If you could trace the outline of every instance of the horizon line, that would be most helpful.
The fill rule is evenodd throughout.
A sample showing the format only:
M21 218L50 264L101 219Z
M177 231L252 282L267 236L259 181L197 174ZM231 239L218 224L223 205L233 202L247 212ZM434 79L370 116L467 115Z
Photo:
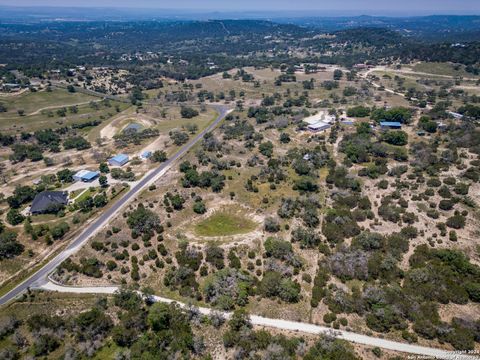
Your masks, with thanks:
M355 9L346 11L335 9L305 9L293 10L285 8L271 11L266 9L212 9L192 8L188 9L180 8L150 7L138 7L126 5L112 6L96 6L88 5L84 6L74 5L60 5L56 6L48 5L13 5L0 3L0 8L23 9L104 9L129 10L135 9L139 11L164 11L191 14L207 14L216 13L220 14L224 13L245 14L251 13L258 14L282 14L289 13L297 16L290 16L295 17L301 15L305 17L360 17L364 16L373 17L417 17L440 16L451 16L474 17L480 16L480 11L472 14L469 10L444 10L438 13L430 12L426 10L419 10L412 13L395 11L366 9L360 10ZM330 14L321 15L322 12ZM336 15L331 14L336 13Z

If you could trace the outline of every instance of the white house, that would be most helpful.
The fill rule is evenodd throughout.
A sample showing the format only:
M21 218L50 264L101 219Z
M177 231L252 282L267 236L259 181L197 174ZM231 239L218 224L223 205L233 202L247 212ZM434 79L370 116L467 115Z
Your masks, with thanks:
M318 122L318 123L308 125L307 128L312 132L320 132L328 129L332 126L330 124L322 122Z
M463 119L464 115L461 114L456 112L450 111L448 111L449 116L450 115L454 118L458 120L459 120Z
M316 114L308 117L303 120L305 122L311 125L314 124L321 122L325 123L330 124L334 122L336 118L333 115L329 115L327 111L321 111Z

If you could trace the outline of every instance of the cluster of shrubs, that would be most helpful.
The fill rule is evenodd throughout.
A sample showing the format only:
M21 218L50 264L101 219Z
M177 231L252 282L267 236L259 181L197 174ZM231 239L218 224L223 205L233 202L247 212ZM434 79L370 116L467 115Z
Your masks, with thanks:
M215 192L220 192L225 185L225 176L216 170L208 171L204 171L199 173L195 166L193 166L188 162L183 162L180 166L180 170L184 175L181 181L184 188L194 187L207 188L211 188Z
M328 268L320 267L315 278L312 293L312 306L318 306L319 301L323 300L333 314L354 313L364 316L368 327L377 332L402 331L402 336L409 341L416 341L417 335L430 339L436 338L441 341L450 343L457 349L472 349L480 334L480 321L473 319L455 318L449 323L440 320L437 303L450 303L465 304L470 301L480 303L480 268L469 261L461 251L441 249L429 249L427 245L419 245L410 259L410 268L406 271L400 269L398 264L409 247L407 238L402 233L385 236L376 233L364 232L354 238L350 247L343 247L335 253L328 256ZM332 284L327 285L330 273L343 281L358 279L366 282L362 290L355 287L349 292ZM413 324L413 333L408 331L409 323Z
M34 161L39 161L44 159L44 152L49 151L56 153L61 152L61 144L65 150L73 149L80 150L90 149L91 145L86 139L76 133L74 128L63 127L55 130L51 129L40 130L33 133L22 133L20 139L10 136L4 136L0 134L1 146L10 146L13 152L10 156L11 162L21 162L27 159Z

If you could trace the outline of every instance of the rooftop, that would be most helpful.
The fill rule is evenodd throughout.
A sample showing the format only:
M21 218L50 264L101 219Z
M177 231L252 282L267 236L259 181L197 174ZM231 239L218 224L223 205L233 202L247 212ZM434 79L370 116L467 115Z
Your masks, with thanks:
M83 180L92 180L96 178L99 174L99 172L95 171L84 170L80 170L73 176L76 177L80 178Z
M125 161L129 159L128 155L124 154L119 154L115 156L110 159L111 161L120 162L120 163Z
M448 110L448 114L456 118L459 118L460 119L464 117L464 115L457 112L449 111Z
M64 191L44 191L44 192L37 194L32 203L30 211L32 213L38 213L45 212L50 206L55 205L66 205L68 202L68 192Z
M313 130L327 128L331 126L332 125L323 122L319 122L314 124L308 125L308 128Z
M385 121L381 121L380 124L382 126L400 127L403 125L399 122Z
M89 173L89 170L79 170L78 172L74 174L74 177L82 177L88 173Z
M330 123L334 121L335 117L331 115L330 115L325 111L321 111L316 114L308 117L303 120L305 122L309 124L315 124L319 122Z

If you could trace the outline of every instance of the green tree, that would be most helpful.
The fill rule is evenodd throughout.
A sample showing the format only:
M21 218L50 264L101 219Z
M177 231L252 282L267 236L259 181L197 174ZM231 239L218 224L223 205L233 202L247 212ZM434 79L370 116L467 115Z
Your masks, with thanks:
M155 162L161 163L166 161L168 159L167 156L166 152L162 150L157 150L152 154L151 159L154 163Z
M372 133L372 130L370 126L367 122L361 122L356 124L356 130L357 134L362 135L367 135Z
M13 231L2 230L0 233L0 260L5 259L12 258L22 253L24 249L23 245L17 241L17 233ZM1 227L4 225L0 223Z
M196 201L193 206L193 211L198 214L204 214L206 211L206 207L204 202L202 201Z
M181 110L181 114L182 118L186 118L189 119L195 117L199 115L199 112L196 110L190 107L182 107Z
M352 117L366 117L370 115L371 110L369 107L365 107L360 105L361 106L356 106L348 109L347 112L347 116Z
M107 163L103 162L101 163L100 163L99 167L99 171L104 174L109 173L109 171L110 171Z
M336 69L333 74L333 79L336 81L341 80L343 76L343 72L342 70Z
M422 116L419 120L419 127L429 133L435 133L437 130L437 126L438 128L437 122L434 121L429 118L431 117L426 116Z
M65 222L61 222L53 227L50 231L51 234L53 239L56 240L57 240L63 237L70 229L69 225Z
M360 360L361 358L356 355L354 350L352 346L348 342L325 335L321 335L317 342L312 346L304 357L304 360L316 360L320 359L331 360Z
M58 171L56 175L58 180L59 181L63 183L69 183L73 182L73 178L74 172L69 169L63 169L59 171Z
M11 208L7 214L6 219L8 223L14 226L22 223L25 219L25 217L20 213L18 209Z
M282 133L280 136L280 142L285 144L290 142L291 141L290 136L286 133Z
M106 176L105 175L101 175L99 178L99 182L101 186L102 187L104 188L108 186L108 180Z
M228 325L231 331L238 332L239 332L244 329L250 329L252 326L248 312L245 309L241 308L234 311L229 321L228 320Z
M147 209L141 204L139 204L136 210L135 210L128 214L127 223L133 233L140 234L153 234L153 231L158 231L160 228L160 220L157 214Z
M399 131L388 131L383 134L382 139L384 141L388 143L388 144L400 146L406 145L408 142L408 134L401 130L397 130Z
M259 146L259 150L261 154L267 157L272 157L273 153L273 143L269 141L262 143Z
M94 202L94 206L98 208L103 207L108 204L108 200L105 194L102 193L95 196L93 200Z
M410 109L402 107L395 107L387 110L383 108L374 109L371 114L372 120L378 121L397 121L403 123L409 123L412 117L412 113Z
M144 99L145 99L145 95L139 87L134 87L131 92L130 95L131 104L136 105L139 103Z

